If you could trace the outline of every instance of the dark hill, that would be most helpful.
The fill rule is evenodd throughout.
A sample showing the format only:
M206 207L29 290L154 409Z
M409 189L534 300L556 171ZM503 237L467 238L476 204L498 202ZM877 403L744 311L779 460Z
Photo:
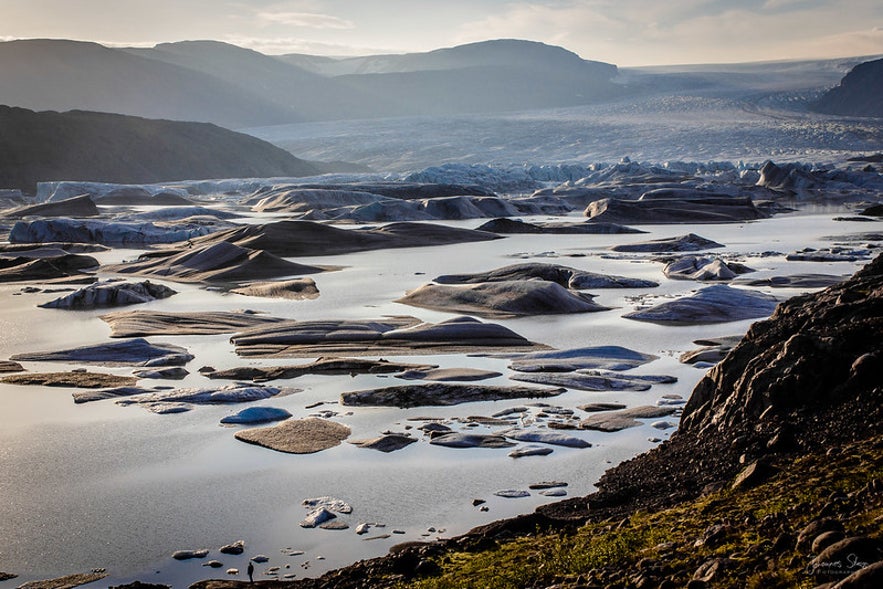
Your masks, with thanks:
M823 113L851 116L872 117L883 117L883 59L860 63L844 77L839 85L831 89L813 105L813 109Z
M247 177L304 176L320 173L316 167L264 141L210 124L146 119L138 117L82 111L59 112L38 112L0 105L0 188L17 188L33 194L37 182L67 180L143 183L192 179Z

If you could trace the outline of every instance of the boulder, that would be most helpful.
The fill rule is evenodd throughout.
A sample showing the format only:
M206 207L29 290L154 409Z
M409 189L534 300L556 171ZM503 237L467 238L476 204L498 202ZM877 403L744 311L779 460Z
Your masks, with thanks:
M728 322L769 316L775 309L778 301L775 297L757 292L734 288L724 285L714 285L702 289L692 295L666 302L650 308L626 313L623 317L635 320L674 325L692 325Z
M246 225L212 234L193 241L197 248L222 242L265 251L277 256L288 257L319 255L330 255L393 248L416 247L485 241L499 239L498 235L490 233L441 225L409 222L392 223L376 229L358 229L348 230L310 221L280 221L259 225Z
M205 282L238 283L264 279L322 272L324 268L300 264L288 261L266 251L253 249L222 241L173 250L162 250L141 255L136 261L106 266L104 270L117 273L157 277L173 281L195 283Z
M348 514L352 513L353 509L351 505L344 501L335 497L327 496L320 497L304 499L300 504L309 509L314 509L319 507L323 507L333 512L337 513Z
M577 408L583 411L593 413L598 412L619 410L628 407L624 404L618 403L602 403L591 403L578 406Z
M522 442L540 443L561 446L576 448L586 448L591 447L591 444L583 439L558 432L544 431L519 431L515 432L510 432L505 434L507 438Z
M76 392L72 394L73 398L75 404L79 404L96 401L111 399L116 399L122 397L138 395L151 393L152 389L134 386L126 386L122 387L118 387L93 391Z
M416 439L406 434L391 433L385 434L375 438L349 441L352 444L364 448L372 449L387 453L399 450L417 441Z
M223 424L255 424L266 423L284 420L289 418L293 415L285 409L270 407L249 407L231 415L226 416L219 421Z
M281 186L261 195L250 196L247 205L253 202L252 210L258 212L305 213L312 210L321 210L336 209L358 205L364 205L393 200L387 197L360 190L342 189L305 188L286 186Z
M692 233L675 237L611 246L610 251L623 252L657 253L666 252L688 252L725 247L724 245L702 237Z
M323 507L320 506L309 512L305 518L299 523L300 527L307 528L315 528L328 521L337 517L336 514Z
M155 379L178 380L182 380L191 373L182 367L169 367L167 368L149 369L135 370L132 374L141 379Z
M137 338L119 342L80 347L53 352L40 352L20 354L13 356L12 360L32 361L69 362L99 364L108 366L125 365L148 366L170 366L183 365L194 358L185 348L169 344L152 344L141 338Z
M274 387L255 385L246 386L242 385L227 385L214 388L188 388L157 391L121 398L116 403L120 405L139 404L149 409L152 405L160 403L222 404L239 403L263 400L284 394L299 392L295 389L282 389Z
M396 386L342 393L341 404L345 406L389 406L403 408L426 406L449 406L471 402L505 400L524 398L548 398L562 393L565 389L542 389L526 387L511 387L438 383Z
M553 449L548 447L533 445L527 445L518 447L511 451L507 456L514 458L520 458L530 456L544 456L552 453Z
M0 256L0 282L44 281L70 277L85 277L84 270L97 268L99 264L97 260L90 256L69 253L63 250L54 248L36 248L31 250L3 252Z
M133 386L137 382L136 378L103 373L81 372L55 372L51 373L25 373L12 375L0 378L0 382L7 384L75 388L96 389L100 388Z
M270 298L280 298L292 300L316 299L319 295L319 291L314 280L309 277L289 280L247 283L230 290L231 293L243 295Z
M666 263L663 272L665 276L671 279L679 279L703 281L729 281L744 273L754 272L754 270L742 264L731 262L727 262L718 257L687 255L675 259Z
M531 280L515 280L503 282L489 282L459 286L453 286L434 284L426 284L410 292L394 302L420 307L450 312L472 314L493 318L602 311L609 309L593 302L593 295L584 294L571 291L555 283Z
M343 320L287 321L275 325L252 328L236 334L231 338L238 355L245 357L315 357L329 354L376 355L413 355L417 352L426 354L435 353L462 353L536 350L543 347L529 341L505 327L491 323L485 323L470 317L458 317L436 324L422 323L414 317L398 316L372 320Z
M265 367L251 366L208 372L204 375L211 379L254 380L262 380L290 379L309 374L329 375L383 374L401 372L407 372L424 373L433 369L434 365L407 364L392 362L383 359L375 360L356 358L319 358L316 362L294 366L279 366Z
M350 428L344 425L327 420L315 418L287 420L278 425L262 428L248 429L236 432L235 437L239 440L281 452L299 454L308 454L322 451L337 446L350 435Z
M525 263L512 265L481 273L456 275L445 275L434 278L434 282L441 284L455 284L459 285L468 284L532 280L536 279L556 283L565 288L572 289L616 288L650 288L657 287L658 283L651 281L626 277L598 274L560 265L536 263Z
M168 312L144 310L118 312L102 315L101 319L111 327L111 338L125 338L155 335L203 335L231 333L247 327L277 323L283 321L283 319L251 312L236 311L232 312Z
M646 375L625 375L617 373L604 373L596 371L566 373L558 372L529 372L512 375L510 378L517 381L564 387L570 389L593 391L644 391L649 389L654 382L672 383L677 380L673 377Z
M825 274L795 274L784 276L750 277L738 278L731 283L735 285L757 287L780 288L808 288L812 289L819 288L825 288L841 282L848 278L849 276Z
M642 425L638 419L647 419L667 416L675 413L676 409L672 407L641 406L633 408L594 414L580 421L580 428L608 432L614 432Z
M74 310L87 310L104 307L117 307L144 303L173 296L177 292L163 285L145 281L136 283L124 282L101 282L87 286L65 296L43 303L38 307Z
M567 223L546 222L540 223L531 223L517 219L497 218L480 225L476 230L500 234L614 234L645 233L640 230L615 223L595 222Z
M598 369L618 371L623 371L640 366L658 358L654 355L642 353L619 346L594 346L590 347L538 352L516 356L512 361L509 368L520 372L569 372L581 369Z
M434 368L432 369L417 370L411 369L397 375L397 378L408 380L423 380L439 382L468 382L485 380L502 376L500 372L469 368Z
M213 230L209 227L196 225L156 225L152 223L126 223L122 222L59 218L26 222L22 221L17 222L10 231L9 242L15 243L71 242L82 243L92 243L117 246L143 246L155 244L172 243L189 240L208 234Z
M469 434L453 432L434 436L429 443L433 445L437 445L455 448L506 448L515 446L515 444L509 441L504 437L500 435L486 434Z
M25 369L17 362L5 360L0 360L0 373L20 372Z
M635 200L608 198L595 201L589 204L584 213L593 222L609 222L627 225L641 224L733 223L766 218L769 216L756 207L750 198L710 195L703 198L654 198Z
M67 217L78 218L99 216L100 212L88 194L58 201L36 204L19 207L5 212L0 216L10 219L19 219L30 216L43 217Z

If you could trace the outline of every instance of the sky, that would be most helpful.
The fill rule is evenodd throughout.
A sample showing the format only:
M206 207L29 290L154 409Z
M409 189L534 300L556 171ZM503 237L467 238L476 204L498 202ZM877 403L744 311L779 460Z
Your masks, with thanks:
M829 58L883 54L883 0L369 0L0 0L0 41L21 38L60 38L93 41L112 46L151 46L157 43L199 39L224 41L269 54L304 53L340 56L424 51L495 38L528 39L566 47L584 58L625 66L762 61L809 58Z

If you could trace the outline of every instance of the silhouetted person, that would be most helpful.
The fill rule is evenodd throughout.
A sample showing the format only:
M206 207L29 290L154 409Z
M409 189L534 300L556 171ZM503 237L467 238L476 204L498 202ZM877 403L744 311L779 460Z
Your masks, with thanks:
M249 578L249 582L253 584L253 580L254 566L253 562L249 561L247 569L247 573Z

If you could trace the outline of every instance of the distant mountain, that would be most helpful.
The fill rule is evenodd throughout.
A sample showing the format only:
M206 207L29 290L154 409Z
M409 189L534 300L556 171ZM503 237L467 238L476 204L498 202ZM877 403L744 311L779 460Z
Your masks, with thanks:
M128 53L212 76L264 101L289 114L290 122L298 120L321 120L383 116L391 113L388 102L384 97L353 93L352 89L334 79L255 51L216 41L186 41L160 44L151 49L129 48L123 50Z
M536 42L513 40L497 40L466 45L419 54L408 54L397 56L380 56L344 60L356 66L357 73L341 75L336 78L362 93L384 94L408 106L415 106L423 114L450 114L558 107L591 103L621 95L624 89L611 81L617 74L617 66L599 62L587 61L565 49Z
M589 74L613 77L617 72L616 66L599 62L584 60L574 53L563 48L538 42L510 39L502 39L474 43L422 53L395 54L333 59L301 54L282 55L276 58L306 69L331 76L359 74L383 74L485 67L520 68L538 70L550 68L581 75Z
M477 43L425 53L345 59L298 55L274 57L220 42L194 41L161 44L149 49L109 48L93 43L58 40L21 40L0 43L0 103L38 110L88 110L167 119L212 122L233 129L309 121L497 111L564 106L599 101L619 94L621 87L610 82L618 70L612 65L588 61L562 48L528 41L502 40Z
M181 120L213 122L230 128L277 124L301 120L297 113L262 97L259 92L249 92L208 73L131 54L123 50L109 48L93 43L58 40L20 40L0 43L0 103L38 110L66 110L77 109Z
M64 112L39 112L0 105L0 188L17 188L33 194L39 181L80 180L131 183L146 183L192 179L246 177L303 176L321 173L320 168L264 141L210 124L147 119L121 115L79 111Z
M819 112L838 115L868 117L883 117L883 59L879 59L860 64L855 67L844 77L839 85L831 89L813 105L813 109Z

